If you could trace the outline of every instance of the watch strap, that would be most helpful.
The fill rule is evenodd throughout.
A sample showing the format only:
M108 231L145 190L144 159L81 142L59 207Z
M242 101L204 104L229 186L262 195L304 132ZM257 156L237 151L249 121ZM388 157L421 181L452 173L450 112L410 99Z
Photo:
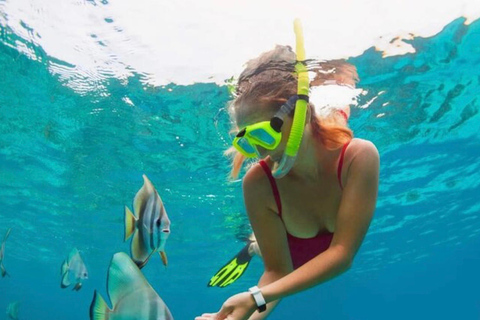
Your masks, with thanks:
M256 303L258 312L264 312L266 309L266 302L261 291L258 287L259 286L256 286L249 288L249 291L252 295Z

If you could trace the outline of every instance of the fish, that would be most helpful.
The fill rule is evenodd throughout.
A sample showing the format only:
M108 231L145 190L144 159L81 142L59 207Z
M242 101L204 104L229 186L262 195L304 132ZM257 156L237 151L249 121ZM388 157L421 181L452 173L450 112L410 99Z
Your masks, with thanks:
M7 308L6 313L9 319L18 320L19 307L20 303L17 301L18 302L13 302L8 305Z
M142 187L135 196L133 203L133 212L125 205L125 231L124 242L133 237L131 243L131 255L132 259L140 269L144 267L155 252L158 252L165 267L169 264L165 250L165 245L170 233L170 221L161 198L153 185L146 175L142 175L144 182Z
M109 307L103 297L95 290L92 302L90 306L90 320L174 320L173 316L165 303L149 283L138 267L126 253L121 252L114 254L109 267L107 278L107 293L111 301L112 308Z
M0 248L0 273L2 277L2 278L6 276L10 276L7 272L5 268L3 263L5 250L5 246L7 238L8 238L11 231L11 228L9 228L6 233L3 241Z
M256 256L262 257L262 255L254 234L252 233L248 238L244 247L230 260L221 268L220 268L210 280L207 286L212 287L216 286L222 288L223 288L233 283L241 277L247 269L253 256L258 255Z
M88 272L83 260L77 248L73 248L70 253L67 259L63 263L61 267L61 277L62 275L61 284L61 288L66 288L71 285L72 279L75 281L75 285L73 288L74 291L78 291L82 288L84 280L88 279Z

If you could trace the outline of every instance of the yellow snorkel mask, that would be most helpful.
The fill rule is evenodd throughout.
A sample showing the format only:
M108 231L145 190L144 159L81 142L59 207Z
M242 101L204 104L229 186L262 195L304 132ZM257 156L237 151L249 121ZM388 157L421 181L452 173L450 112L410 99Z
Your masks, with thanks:
M257 145L268 150L275 150L281 141L282 136L281 129L284 122L284 118L294 110L296 101L298 100L298 96L296 95L290 98L271 119L270 121L263 121L247 126L238 132L233 142L234 147L241 153L248 158L259 157L260 155L257 149Z
M246 127L238 133L233 142L234 147L245 156L250 158L259 156L256 146L259 146L268 150L273 150L278 146L281 140L281 129L283 122L285 116L295 109L291 130L284 154L279 164L274 166L272 173L275 178L280 178L286 175L294 165L302 139L305 125L307 111L309 88L309 82L308 71L305 65L305 54L302 27L299 19L294 20L294 29L296 37L296 50L297 60L295 68L298 78L297 94L289 99L274 116L270 121L264 121Z

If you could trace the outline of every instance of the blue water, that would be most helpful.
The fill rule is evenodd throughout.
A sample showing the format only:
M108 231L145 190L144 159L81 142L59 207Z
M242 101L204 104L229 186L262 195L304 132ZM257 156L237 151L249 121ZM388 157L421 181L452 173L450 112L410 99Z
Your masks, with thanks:
M229 98L227 88L211 84L157 87L142 84L142 74L135 74L126 81L111 77L101 81L98 90L80 91L68 86L64 78L48 71L52 63L73 70L73 66L48 56L43 49L16 35L8 27L0 27L0 239L9 227L14 228L6 245L5 265L11 276L0 280L0 314L12 301L21 301L20 319L88 319L88 310L95 288L104 296L107 267L114 252L130 250L128 243L123 243L123 211L142 184L141 174L146 173L160 192L172 222L172 233L167 244L169 266L165 269L156 258L143 270L150 282L167 304L176 319L191 319L198 314L217 310L226 298L253 285L263 270L257 257L243 278L227 289L207 288L209 277L243 244L238 238L248 232L248 221L244 214L240 181L228 182L229 161L222 154L231 141L228 133L230 126L225 106ZM339 320L412 319L480 319L480 200L480 114L480 20L467 26L458 18L433 37L408 41L417 51L413 54L384 58L372 48L349 61L357 66L361 80L358 86L366 91L352 111L351 124L356 136L374 141L381 154L381 180L377 210L369 231L351 270L337 278L308 291L285 299L269 319L335 319ZM80 292L60 289L60 264L74 245L81 251L91 276ZM36 59L18 52L19 43L32 49Z

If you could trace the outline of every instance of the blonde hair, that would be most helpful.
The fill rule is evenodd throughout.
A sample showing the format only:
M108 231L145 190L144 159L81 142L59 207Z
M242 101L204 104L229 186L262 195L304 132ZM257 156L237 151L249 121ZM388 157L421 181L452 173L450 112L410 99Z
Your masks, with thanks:
M239 77L235 93L235 99L229 103L229 112L234 124L238 118L245 117L247 113L252 111L244 106L255 106L257 110L263 112L268 111L274 113L292 96L296 94L297 88L297 79L294 67L296 60L296 56L291 47L277 45L273 50L263 53L258 57L247 62L246 67ZM353 138L353 132L348 128L347 120L341 112L332 111L326 116L321 117L315 113L315 109L312 103L309 103L309 109L312 115L310 123L312 127L312 133L316 140L330 150L338 149ZM306 62L308 70L315 73L315 77L310 83L311 87L329 84L346 85L354 87L358 79L356 68L343 60L318 61L310 60ZM230 174L231 178L237 178L245 160L243 155L231 146L224 154L232 158L232 169ZM238 131L236 124L232 131Z

